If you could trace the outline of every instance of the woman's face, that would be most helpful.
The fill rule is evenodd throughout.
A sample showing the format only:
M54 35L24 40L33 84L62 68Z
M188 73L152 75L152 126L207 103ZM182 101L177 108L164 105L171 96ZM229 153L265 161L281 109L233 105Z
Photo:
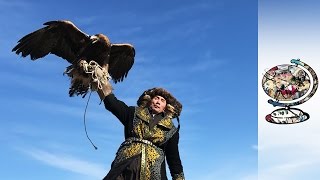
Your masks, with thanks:
M164 112L164 111L166 107L166 99L165 99L161 96L157 96L153 97L151 101L150 108L152 109L152 113L157 114L163 112Z

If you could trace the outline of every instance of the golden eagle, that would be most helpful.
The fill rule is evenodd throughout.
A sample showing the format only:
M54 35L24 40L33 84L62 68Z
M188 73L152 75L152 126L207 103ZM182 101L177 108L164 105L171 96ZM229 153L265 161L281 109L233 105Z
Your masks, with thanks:
M109 41L108 37L102 34L88 35L83 32L75 26L72 22L63 20L59 20L55 21L51 21L44 23L45 27L28 34L19 40L17 45L11 50L19 55L21 53L22 57L26 57L30 55L31 60L42 58L50 53L58 56L68 61L71 65L65 71L70 77L74 78L75 73L70 73L72 70L79 69L79 61L84 60L87 62L94 61L107 71L115 83L120 82L126 77L134 62L135 50L131 44L114 44ZM69 96L78 95L85 95L91 86L78 78L77 80L72 82L69 92ZM88 77L88 74L83 73L82 77Z

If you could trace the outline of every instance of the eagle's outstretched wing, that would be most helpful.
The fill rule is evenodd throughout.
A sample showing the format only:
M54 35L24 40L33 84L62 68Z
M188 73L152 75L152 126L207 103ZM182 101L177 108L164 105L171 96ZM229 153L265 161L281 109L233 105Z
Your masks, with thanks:
M134 62L135 52L135 50L133 46L129 44L112 44L111 46L111 50L109 64L109 73L115 83L123 81L123 79L127 76L128 72L131 68Z
M68 21L50 21L43 24L47 26L30 33L19 40L17 45L11 50L14 51L19 55L21 53L22 57L30 56L31 60L35 60L43 57L49 54L49 53L54 54L66 60L72 64L78 60L77 57L85 47L90 41L90 36L84 33L75 26L72 22Z

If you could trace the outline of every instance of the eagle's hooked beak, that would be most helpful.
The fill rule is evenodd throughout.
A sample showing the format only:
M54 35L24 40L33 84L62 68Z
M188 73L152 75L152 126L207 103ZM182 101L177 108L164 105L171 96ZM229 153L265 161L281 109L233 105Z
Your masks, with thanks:
M99 39L97 36L93 35L94 36L90 36L90 38L92 41L92 43L96 43Z

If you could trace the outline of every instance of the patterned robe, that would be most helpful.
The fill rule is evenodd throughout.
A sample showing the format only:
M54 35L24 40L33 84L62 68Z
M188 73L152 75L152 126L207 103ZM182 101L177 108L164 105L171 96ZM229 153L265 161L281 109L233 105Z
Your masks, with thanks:
M165 158L168 163L172 179L177 180L184 180L183 169L181 162L178 148L179 134L178 130L173 123L171 118L163 113L158 114L153 117L150 113L148 108L144 108L129 106L119 100L112 94L111 94L104 99L104 102L106 109L113 113L121 122L124 126L125 136L125 141L120 146L117 152L115 159L111 165L111 169L104 180L151 180L167 180L165 164Z

